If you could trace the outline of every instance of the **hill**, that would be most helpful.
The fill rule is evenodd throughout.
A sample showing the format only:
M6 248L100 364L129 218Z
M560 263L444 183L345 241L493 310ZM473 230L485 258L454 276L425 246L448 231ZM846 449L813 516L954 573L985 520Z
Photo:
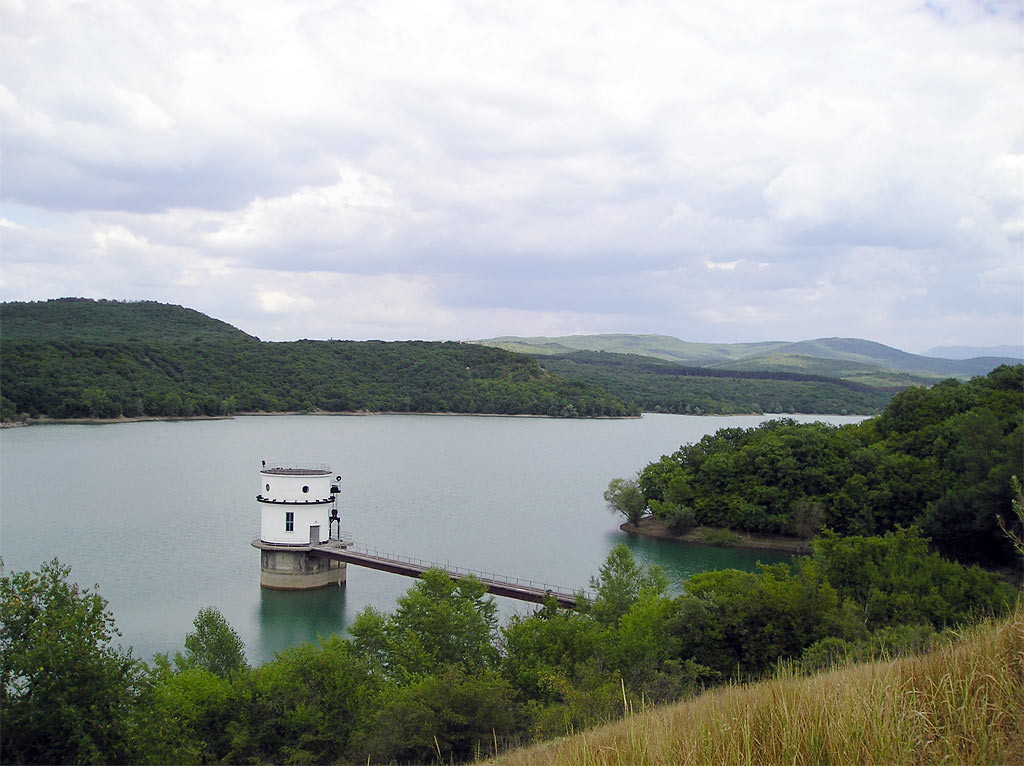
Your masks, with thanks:
M689 364L707 364L765 354L772 353L785 346L786 342L769 342L738 344L717 344L689 342L670 336L651 334L598 334L551 337L526 337L506 336L490 339L475 341L484 345L491 345L522 353L537 355L565 354L575 351L603 351L613 353L640 355Z
M691 367L652 357L602 352L577 351L555 355L539 355L535 357L544 368L557 375L598 385L619 398L634 403L646 411L688 414L804 413L829 414L876 414L889 402L894 391L918 381L908 376L893 376L883 380L891 385L883 388L840 378L786 371L730 370L713 367Z
M847 338L825 338L795 342L776 341L756 343L716 344L687 342L670 336L614 334L523 338L509 336L477 341L481 343L538 356L563 354L581 350L636 354L691 365L730 369L778 371L794 371L795 360L799 360L800 372L835 377L834 360L859 364L849 379L869 382L873 376L884 386L893 385L892 373L903 373L935 381L949 377L964 379L984 374L1001 365L1016 363L1014 358L991 357L957 360L915 355L872 341Z
M0 334L5 342L22 340L35 341L147 342L237 341L258 339L226 323L185 307L149 301L117 301L76 298L62 298L37 302L10 302L0 304Z
M587 765L632 763L724 764L775 763L1024 763L1024 613L1020 606L1010 617L966 631L957 640L921 656L852 665L805 679L784 671L772 680L709 691L691 700L635 712L629 708L621 721L505 754L490 762L504 766L561 763Z
M981 347L967 346L940 346L934 347L925 352L926 356L950 359L968 359L980 357L994 357L1011 358L1024 361L1024 343L1015 345L1005 345Z
M622 416L639 414L638 408L618 400L596 386L556 377L527 357L474 344L425 342L331 341L262 342L226 324L178 305L71 300L1 305L3 342L0 346L0 414L5 421L21 417L82 418L217 416L240 412L275 411L356 411L445 412L563 416Z
M844 535L878 535L903 526L922 529L942 556L987 566L1013 566L1016 554L1000 528L999 516L1007 513L1012 503L1011 479L1024 463L1024 365L1002 367L965 383L949 379L930 388L913 387L896 395L878 418L838 428L819 423L798 424L791 420L772 420L750 429L728 428L654 461L641 471L638 482L651 510L670 524L679 516L696 525L771 534L808 534L822 526Z
M876 388L900 390L911 385L932 385L940 379L934 376L884 370L873 364L851 360L823 358L800 354L774 353L725 363L717 363L701 369L742 372L789 372L841 380Z

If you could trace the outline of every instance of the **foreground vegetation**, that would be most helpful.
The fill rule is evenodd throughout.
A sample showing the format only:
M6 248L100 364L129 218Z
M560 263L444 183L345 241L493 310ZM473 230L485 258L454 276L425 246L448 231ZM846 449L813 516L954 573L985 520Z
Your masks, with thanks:
M1019 603L1012 615L957 634L921 656L851 664L806 679L794 666L785 666L770 680L751 685L732 684L684 702L658 708L633 710L627 703L623 721L499 756L494 762L503 766L558 763L573 766L625 764L736 764L765 763L817 764L826 763L889 764L930 763L983 764L1024 763L1024 610Z
M497 349L461 343L306 341L267 344L190 309L147 302L125 303L72 299L35 304L3 304L4 341L0 349L0 415L5 421L21 417L84 418L221 416L239 412L323 411L328 412L443 412L540 415L562 417L622 416L639 414L639 408L616 399L594 385L563 379L542 370L534 360Z
M620 509L633 521L649 509L680 533L697 525L755 532L813 537L823 526L842 535L878 535L909 524L920 527L944 556L988 566L1011 566L1017 561L1009 540L1000 530L998 517L1011 507L1011 477L1019 472L1024 458L1024 366L1002 367L964 384L950 379L928 389L915 387L898 394L878 418L837 428L821 423L799 424L791 420L775 420L750 429L725 428L644 467L635 483L639 491ZM1021 534L1019 521L1014 533Z
M703 573L687 580L684 594L672 597L660 570L641 571L624 545L614 548L592 584L598 596L574 611L559 610L553 602L498 628L493 601L473 579L454 584L442 570L429 571L401 598L392 614L368 608L352 623L347 640L334 636L286 650L261 667L247 668L238 638L215 609L202 610L175 658L158 655L149 666L117 646L114 620L101 596L68 582L69 570L54 559L37 573L19 572L0 578L0 703L4 711L0 758L5 763L318 763L461 762L601 724L646 705L689 698L710 687L764 678L785 661L805 673L825 668L846 657L866 658L917 652L943 642L949 629L1013 609L1015 590L988 573L939 559L916 532L906 530L880 538L825 538L815 543L814 554L791 567L776 564L753 574L731 570ZM993 715L1013 715L998 699L982 700Z

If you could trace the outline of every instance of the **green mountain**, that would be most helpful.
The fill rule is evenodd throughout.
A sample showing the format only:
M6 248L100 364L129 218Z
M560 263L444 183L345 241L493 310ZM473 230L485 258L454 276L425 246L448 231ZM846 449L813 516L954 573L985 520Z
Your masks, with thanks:
M710 365L702 369L759 372L788 372L833 378L875 387L901 389L911 385L931 385L941 379L933 375L923 375L885 370L873 364L848 360L824 358L798 354L784 354L778 353Z
M930 349L923 355L949 359L968 359L980 357L993 357L1012 358L1019 361L1024 361L1024 343L1015 345L1005 345L981 347L969 346L938 346Z
M601 334L551 337L502 337L477 341L482 344L504 348L537 356L547 356L583 350L634 354L668 360L687 365L739 370L790 371L848 379L888 387L920 382L931 382L950 377L965 379L985 374L1003 364L1016 363L1012 358L992 357L958 360L920 356L867 340L846 338L825 338L795 342L774 341L758 343L716 344L687 342L670 336L654 335ZM835 365L838 360L851 365Z
M150 301L118 301L77 298L62 298L36 302L12 302L0 304L0 334L5 342L18 340L47 341L151 342L172 342L258 340L235 327L189 308Z
M891 388L838 378L787 371L735 370L687 366L647 356L585 351L576 351L557 355L539 355L535 358L546 369L560 376L594 384L646 411L686 414L810 413L821 414L877 414L887 405L894 391L910 385L905 380Z
M808 356L825 359L850 361L875 366L885 370L945 378L967 378L986 374L1002 364L1014 364L1014 359L984 357L975 359L953 360L912 354L872 341L847 338L826 338L792 343L773 353Z
M5 420L27 417L76 418L214 415L260 411L355 411L446 412L561 416L619 416L639 414L639 408L613 397L594 385L560 378L541 368L534 359L494 348L457 342L305 341L265 343L222 322L180 306L66 299L56 301L0 304L0 416Z
M507 336L475 341L480 344L494 346L517 352L538 355L565 354L574 351L600 351L647 356L689 364L706 364L776 352L788 344L784 342L768 342L737 344L719 344L688 342L671 336L652 334L597 334L550 337L527 337Z

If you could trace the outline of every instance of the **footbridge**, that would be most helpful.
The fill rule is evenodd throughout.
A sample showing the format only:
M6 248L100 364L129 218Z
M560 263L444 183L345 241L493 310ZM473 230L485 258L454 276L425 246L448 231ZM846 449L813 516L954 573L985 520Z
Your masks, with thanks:
M480 581L489 593L528 602L541 603L548 597L554 597L560 606L573 609L577 604L577 593L570 589L535 581L464 568L383 552L345 540L334 539L320 545L312 545L307 549L309 555L419 579L427 569L439 569L446 572L456 582L470 575ZM591 593L582 591L584 602L592 602L594 597Z

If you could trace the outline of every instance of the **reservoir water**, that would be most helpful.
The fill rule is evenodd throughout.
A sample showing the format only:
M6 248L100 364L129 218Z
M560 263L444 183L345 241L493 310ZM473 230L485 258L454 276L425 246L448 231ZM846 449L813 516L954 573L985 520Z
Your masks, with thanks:
M249 543L258 533L257 494L261 459L329 464L342 477L342 528L360 543L392 553L575 588L585 587L615 543L627 542L640 562L661 564L675 583L700 570L733 567L746 569L787 558L779 554L699 546L633 538L619 531L620 518L607 511L602 495L611 477L631 477L649 462L722 427L749 427L764 421L764 416L700 417L654 414L627 420L564 420L531 418L403 415L351 416L247 416L227 420L36 426L0 431L0 551L6 572L34 569L57 555L80 585L97 587L114 614L124 642L146 661L155 653L179 651L199 609L216 605L244 640L250 662L262 663L286 647L341 631L366 605L388 612L413 580L350 565L347 587L297 593L262 590L259 586L259 554ZM502 618L532 610L533 605L497 598ZM796 416L839 424L860 421L860 417Z

